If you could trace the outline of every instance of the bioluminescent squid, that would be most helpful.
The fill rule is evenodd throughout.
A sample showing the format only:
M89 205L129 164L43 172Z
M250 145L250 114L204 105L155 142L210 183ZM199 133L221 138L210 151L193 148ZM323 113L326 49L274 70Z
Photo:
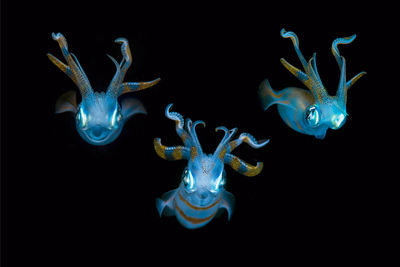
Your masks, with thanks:
M222 130L225 134L220 143L213 154L208 154L203 153L202 148L197 137L195 128L199 124L206 124L202 121L197 121L193 122L188 118L185 123L183 118L179 113L170 111L172 104L167 106L165 113L166 117L174 121L176 125L176 132L183 141L184 146L167 147L161 144L160 138L154 138L154 145L156 153L163 159L172 160L188 160L188 164L183 173L181 182L178 188L168 192L156 200L156 206L160 216L163 214L171 216L176 216L177 220L185 227L191 229L202 227L212 220L220 209L227 209L229 221L233 210L234 200L234 196L224 189L225 179L224 163L230 165L233 169L242 174L248 176L254 176L260 173L263 167L263 162L258 162L256 166L252 166L232 154L233 150L243 142L247 143L254 148L260 148L267 144L269 140L258 142L249 133L243 133L235 140L231 141L231 139L238 129L229 130L224 127L217 127L216 131Z
M336 95L330 96L323 85L317 70L316 61L316 53L314 53L312 58L307 63L299 48L299 41L295 33L286 31L282 28L281 36L292 40L296 52L304 69L304 72L289 64L285 59L281 58L281 63L309 89L309 91L295 87L289 87L277 92L273 90L267 80L263 81L260 86L259 93L264 110L267 110L272 104L278 104L278 111L281 117L289 127L301 133L305 134L312 135L319 139L324 139L328 128L337 129L344 125L347 114L346 110L347 92L354 83L367 72L361 72L348 81L346 81L346 62L344 57L339 54L338 45L343 44L349 44L356 38L355 34L349 37L335 39L332 44L332 52L339 66L340 72L340 79Z
M119 64L114 58L108 55L116 67L116 72L106 92L94 92L85 73L74 54L69 52L67 42L64 36L60 33L54 34L53 32L52 36L53 40L57 41L67 64L63 63L52 55L47 53L49 60L54 64L72 79L79 89L82 97L81 103L77 104L76 91L69 91L61 96L56 103L56 113L60 113L68 111L75 113L76 128L81 137L90 144L95 145L105 145L111 143L119 136L124 124L128 118L135 114L146 112L141 102L136 99L130 98L123 99L120 106L118 102L118 97L126 93L145 89L154 85L159 82L159 78L149 82L123 82L126 73L132 62L132 57L128 42L125 38L118 38L114 42L121 44L121 51L124 59Z

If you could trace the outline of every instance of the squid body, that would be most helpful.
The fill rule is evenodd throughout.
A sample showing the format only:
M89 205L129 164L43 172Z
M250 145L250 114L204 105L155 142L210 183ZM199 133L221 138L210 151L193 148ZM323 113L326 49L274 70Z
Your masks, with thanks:
M114 42L121 44L121 51L124 59L118 64L116 60L110 56L109 57L116 66L116 72L106 92L94 92L90 84L88 79L75 55L69 52L67 42L64 36L60 33L54 34L53 32L52 36L53 40L57 41L67 64L65 64L50 54L46 54L50 60L54 64L73 80L79 89L82 97L81 103L77 104L76 91L70 91L62 95L56 102L56 113L60 113L68 111L75 114L76 127L78 132L83 139L90 144L95 145L105 145L114 141L119 135L127 119L133 115L139 113L147 113L139 100L131 98L127 98L121 101L121 106L118 100L119 96L126 93L145 89L154 85L159 82L159 78L149 82L123 82L126 73L132 62L132 57L128 42L125 38L118 38Z
M335 39L332 44L332 52L338 64L340 71L340 78L336 96L330 96L323 85L318 73L316 63L316 53L307 63L299 48L299 41L294 32L286 32L283 28L280 36L292 39L294 47L303 67L304 72L289 64L285 59L281 58L281 63L309 89L307 90L295 87L288 87L278 92L272 89L267 79L260 84L259 94L264 110L267 110L272 104L277 104L280 116L289 127L301 133L314 136L319 139L324 139L326 134L327 129L339 129L345 122L347 115L346 109L347 95L348 89L360 78L367 72L361 72L347 82L346 77L346 62L344 57L339 54L338 45L351 43L356 37L356 34L349 37Z
M234 196L224 189L225 179L224 163L230 165L233 169L242 174L248 176L254 176L260 173L263 167L263 163L259 161L255 167L247 163L232 154L233 150L243 142L247 143L254 148L260 148L267 144L269 140L258 142L249 133L243 133L235 140L231 140L237 129L228 130L226 127L217 127L216 131L220 130L224 132L224 136L213 154L208 154L203 153L202 148L197 137L195 129L198 124L206 124L202 121L197 121L193 122L188 118L185 123L183 118L179 113L170 111L172 104L166 107L165 116L176 122L176 131L184 143L184 146L167 147L161 144L160 138L154 138L154 145L156 153L163 159L172 160L178 160L183 159L188 161L188 164L183 172L181 183L177 189L168 192L156 200L156 205L160 216L164 213L165 215L176 216L177 220L185 227L191 229L202 227L212 220L220 209L227 209L229 221L233 210L234 202Z

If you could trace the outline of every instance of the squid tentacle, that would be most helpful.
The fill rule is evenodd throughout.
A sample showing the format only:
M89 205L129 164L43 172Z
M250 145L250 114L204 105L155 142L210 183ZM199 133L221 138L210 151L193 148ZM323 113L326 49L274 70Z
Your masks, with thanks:
M202 148L197 136L196 130L196 126L199 124L201 124L205 127L206 125L204 121L198 120L193 123L192 124L190 120L190 128L188 123L188 125L189 133L191 137L193 144L191 145L193 145L197 148L198 152L198 153L202 154Z
M342 71L342 66L344 63L344 58L340 53L338 47L338 45L343 44L347 44L351 43L355 40L356 36L356 34L352 34L354 35L347 37L338 38L333 41L331 49L334 56L338 64L340 70ZM364 72L361 72L356 75L346 83L346 86L347 90L360 78L366 74L366 72L362 71Z
M126 82L122 83L118 91L120 96L126 93L142 90L146 89L158 83L161 79L159 78L156 79L151 81L145 82Z
M53 40L57 41L64 57L68 65L65 64L51 54L49 52L47 55L51 62L61 69L64 73L70 77L80 90L82 95L84 98L93 93L93 90L88 79L79 62L75 55L69 52L67 42L64 36L60 33L52 33Z
M116 67L116 72L112 80L111 81L107 90L107 95L109 95L115 98L119 97L118 96L118 93L116 89L119 89L122 81L122 78L120 64L111 56L107 54L107 55L113 62Z
M153 142L156 153L162 158L168 160L179 160L184 159L188 160L190 155L190 151L187 147L181 146L168 147L161 144L161 139L159 138L155 138Z
M125 38L120 37L122 38L116 38L115 43L121 44L121 52L123 56L123 59L120 64L121 70L122 80L124 79L126 72L129 68L132 62L132 56L128 40Z
M284 66L286 68L310 89L315 98L319 101L326 98L328 94L325 89L319 76L316 65L316 53L314 53L312 58L307 62L304 57L300 50L299 45L299 41L296 34L290 31L287 33L285 29L281 29L281 36L284 38L289 38L292 40L294 48L303 66L305 73L304 73L290 64L282 58L281 62Z
M339 38L335 39L332 43L332 45L331 49L334 56L338 64L340 70L342 69L343 59L342 61L343 57L340 54L338 47L338 45L343 44L348 44L352 42L353 42L356 37L356 34L351 35L353 36Z
M289 38L292 40L294 47L295 50L303 66L304 70L307 70L307 63L299 47L299 41L297 36L294 32L290 31L288 32L283 28L280 33L283 38Z
M171 112L170 110L173 105L174 104L169 104L166 109L165 112L165 116L170 119L174 121L175 121L176 127L176 131L178 135L182 140L185 145L186 147L189 141L190 142L189 134L188 133L184 128L185 125L183 116L177 112Z
M256 166L250 164L229 153L227 153L224 159L224 163L230 166L236 171L246 176L250 177L258 175L262 170L263 168L263 162L257 162Z
M225 155L227 151L227 142L229 142L229 141L237 131L237 128L234 128L230 130L222 126L216 128L216 131L220 130L224 130L225 131L225 135L224 136L214 153L214 157L218 157L222 162L224 159Z

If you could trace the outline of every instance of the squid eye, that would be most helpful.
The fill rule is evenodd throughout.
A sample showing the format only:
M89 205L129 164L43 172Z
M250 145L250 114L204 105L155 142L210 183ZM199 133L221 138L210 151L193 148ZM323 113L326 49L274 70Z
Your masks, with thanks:
M306 112L305 117L307 122L309 126L314 127L318 125L320 120L320 115L318 109L315 105L312 105Z
M117 106L114 110L111 116L110 123L110 128L114 128L118 127L119 124L122 119L122 114L121 114L119 106Z
M80 128L83 130L86 130L88 125L88 118L84 111L82 107L81 107L78 112L76 116L76 119Z
M225 184L225 174L224 172L220 172L222 173L218 176L210 190L213 193L217 193Z
M334 116L332 120L332 129L338 129L344 124L345 118L345 116L342 112L341 114Z
M187 191L192 192L195 190L195 184L194 179L192 175L188 170L189 169L185 169L184 173L183 174L183 183Z

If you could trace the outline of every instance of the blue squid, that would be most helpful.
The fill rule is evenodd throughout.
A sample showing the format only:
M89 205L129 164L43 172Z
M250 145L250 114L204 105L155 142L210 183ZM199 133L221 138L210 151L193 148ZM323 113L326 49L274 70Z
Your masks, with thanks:
M124 124L132 115L140 113L146 113L144 106L137 99L129 98L124 98L119 105L118 98L123 94L145 89L154 85L159 82L159 78L149 82L123 82L126 73L132 62L132 57L128 42L125 38L117 38L115 42L121 44L121 50L123 58L119 64L112 56L106 55L112 60L116 67L116 72L106 92L94 92L87 77L75 55L69 52L67 42L64 36L60 33L54 34L53 32L52 36L53 40L57 41L64 57L68 65L66 65L51 54L47 54L48 58L60 69L68 76L69 76L79 89L82 97L81 103L77 104L76 91L69 91L60 96L56 103L56 113L71 112L75 113L76 128L81 137L90 144L95 145L105 145L114 141L120 134Z
M205 125L204 121L197 121L193 122L188 118L185 123L183 117L179 113L170 111L172 104L167 106L165 113L166 117L174 121L176 126L176 131L183 142L185 146L180 146L168 147L161 144L160 138L154 138L154 147L157 154L162 158L168 160L187 160L188 164L184 170L182 175L182 179L177 189L167 192L160 198L156 198L156 205L159 215L176 216L177 220L186 228L193 229L201 227L207 224L217 215L218 211L225 209L228 214L228 220L230 220L234 205L235 200L233 195L224 189L225 179L225 175L224 164L228 164L236 171L246 176L254 176L259 174L263 167L263 163L259 162L254 166L247 163L232 154L234 149L244 142L257 149L262 147L270 141L268 140L257 142L255 138L247 133L242 133L237 139L230 141L237 130L236 128L229 130L224 127L217 127L215 131L224 131L224 136L213 154L204 154L197 136L195 127L199 124Z
M282 29L280 33L283 38L289 38L293 41L294 48L303 67L304 72L288 63L285 59L281 58L281 62L285 68L300 80L310 91L295 87L288 87L278 92L272 89L268 80L264 80L261 84L259 90L259 94L264 110L266 110L274 104L278 104L278 111L281 117L289 127L301 133L314 136L319 139L325 139L326 131L330 128L336 130L343 126L348 115L346 111L347 93L348 89L360 78L367 72L361 72L348 81L346 79L346 62L344 57L339 54L338 45L343 44L349 44L356 38L355 34L349 37L339 38L335 39L332 44L332 52L336 60L340 70L340 78L336 96L330 96L323 85L317 70L316 61L316 52L307 63L299 48L299 41L295 33Z

